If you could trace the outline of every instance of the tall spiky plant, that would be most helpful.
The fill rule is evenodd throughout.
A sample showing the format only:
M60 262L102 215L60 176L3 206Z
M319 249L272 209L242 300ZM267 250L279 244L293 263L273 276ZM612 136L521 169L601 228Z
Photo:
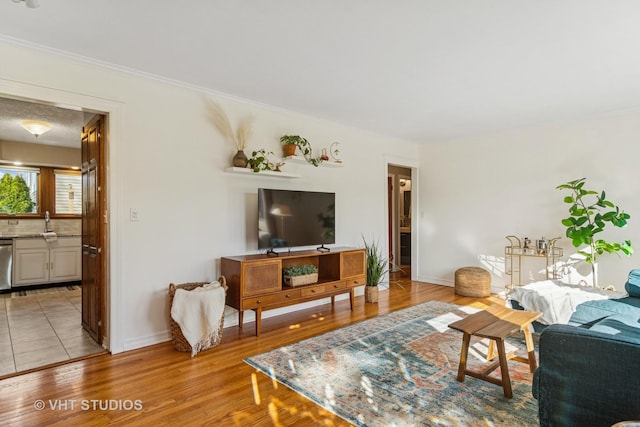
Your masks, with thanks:
M387 273L388 261L383 255L376 242L368 243L363 237L366 255L366 286L378 286L382 280L383 276Z

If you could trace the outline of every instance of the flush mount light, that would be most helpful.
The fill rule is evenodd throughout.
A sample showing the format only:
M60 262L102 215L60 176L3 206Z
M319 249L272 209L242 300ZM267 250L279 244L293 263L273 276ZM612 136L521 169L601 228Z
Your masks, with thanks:
M37 8L40 6L39 1L40 0L11 0L15 3L17 3L24 2L28 8Z
M21 126L36 137L50 130L51 130L52 126L47 122L32 120L24 120L20 122Z

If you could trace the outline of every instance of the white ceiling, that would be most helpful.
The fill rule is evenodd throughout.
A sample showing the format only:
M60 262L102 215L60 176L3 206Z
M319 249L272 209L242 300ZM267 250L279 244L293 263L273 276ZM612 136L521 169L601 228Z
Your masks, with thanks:
M636 0L280 0L276 1L192 0L188 2L160 0L42 0L38 10L7 0L0 0L0 39L32 43L238 97L422 143L446 140L516 128L640 111L640 1Z

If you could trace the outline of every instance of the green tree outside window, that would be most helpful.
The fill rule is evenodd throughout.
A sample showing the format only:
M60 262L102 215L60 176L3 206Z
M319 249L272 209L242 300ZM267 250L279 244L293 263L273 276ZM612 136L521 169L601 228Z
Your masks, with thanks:
M29 187L24 179L19 175L13 177L6 172L0 180L0 213L10 214L21 213L32 213L36 205L31 199Z

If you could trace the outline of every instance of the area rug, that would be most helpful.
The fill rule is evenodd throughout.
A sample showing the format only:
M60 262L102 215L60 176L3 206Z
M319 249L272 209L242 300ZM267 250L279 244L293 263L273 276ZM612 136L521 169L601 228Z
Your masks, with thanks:
M436 301L431 301L416 306L376 317L331 332L245 359L245 362L356 426L533 426L538 425L537 404L531 393L532 376L527 365L511 360L509 364L513 390L513 399L504 398L502 387L468 376L461 384L456 379L463 333L449 329L447 325L477 310ZM468 369L486 365L487 340L474 339L469 354ZM507 351L515 350L520 355L526 355L524 343L517 338L509 342ZM500 368L491 375L500 376Z
M41 295L55 293L70 293L71 296L72 293L79 294L81 290L81 286L71 285L64 286L60 286L47 288L36 289L22 290L13 291L10 296L13 298L28 296Z

